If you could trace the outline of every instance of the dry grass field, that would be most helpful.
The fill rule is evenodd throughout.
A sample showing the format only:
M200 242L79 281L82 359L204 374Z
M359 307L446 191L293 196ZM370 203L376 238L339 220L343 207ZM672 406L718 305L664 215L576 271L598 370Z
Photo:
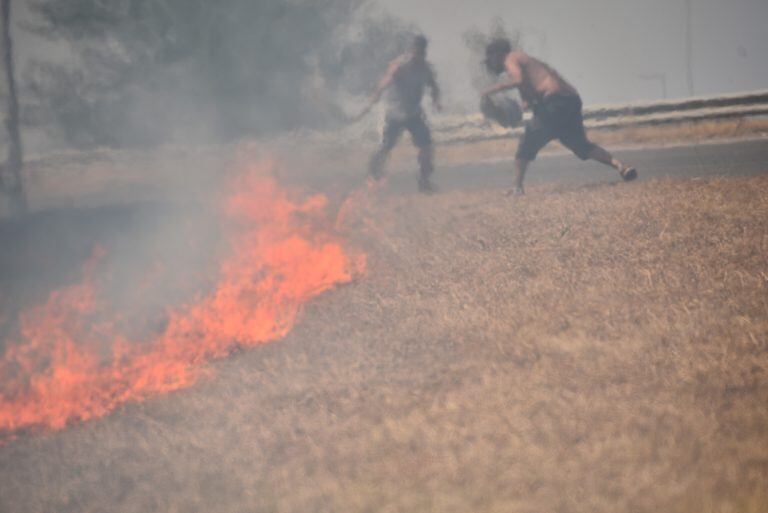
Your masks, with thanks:
M527 197L514 199L497 190L449 192L432 197L377 195L348 226L353 244L369 253L368 272L358 280L310 302L294 331L284 340L214 363L211 376L191 389L123 407L110 416L48 435L26 437L0 447L0 511L12 513L179 512L505 512L610 513L620 512L761 513L768 509L768 178L762 177L649 181L584 187L557 185L532 186Z

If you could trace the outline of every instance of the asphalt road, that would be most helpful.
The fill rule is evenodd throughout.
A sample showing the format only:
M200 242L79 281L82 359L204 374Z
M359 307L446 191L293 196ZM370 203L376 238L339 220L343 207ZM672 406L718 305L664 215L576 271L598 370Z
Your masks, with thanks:
M768 172L768 139L657 148L615 150L615 155L624 161L637 167L641 179L668 177L743 176ZM595 162L582 162L570 153L541 155L530 167L526 179L526 184L553 182L576 184L585 184L617 180L617 174L611 169ZM438 168L435 174L435 181L443 191L465 188L507 187L511 185L512 155L509 160L498 160L493 162ZM415 174L401 173L392 177L392 187L397 190L414 188Z

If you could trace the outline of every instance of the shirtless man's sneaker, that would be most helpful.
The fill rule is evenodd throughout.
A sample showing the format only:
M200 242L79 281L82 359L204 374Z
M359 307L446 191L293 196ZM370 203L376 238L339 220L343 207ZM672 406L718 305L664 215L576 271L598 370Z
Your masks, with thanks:
M620 174L622 178L625 182L633 181L633 180L637 179L638 175L637 170L633 167L629 166L621 170Z

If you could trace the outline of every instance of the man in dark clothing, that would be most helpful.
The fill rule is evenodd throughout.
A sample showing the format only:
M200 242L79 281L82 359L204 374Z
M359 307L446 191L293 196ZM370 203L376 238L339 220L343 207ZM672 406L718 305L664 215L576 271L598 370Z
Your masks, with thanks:
M424 36L416 36L407 52L391 61L385 74L380 81L367 106L358 117L363 117L381 98L386 91L387 110L381 146L371 159L369 171L372 178L378 180L382 179L384 164L405 129L410 132L413 143L419 150L418 160L420 168L419 187L420 192L427 193L434 192L435 188L430 178L433 172L433 147L431 135L421 104L425 87L430 88L433 103L437 111L441 110L439 90L432 67L426 59L427 41Z
M601 147L591 142L585 132L582 114L582 103L577 90L546 64L520 51L513 51L507 39L496 39L487 46L485 63L489 71L495 75L506 73L507 78L483 92L484 97L504 90L518 88L523 102L523 106L532 108L534 115L531 121L527 123L524 134L519 144L515 160L516 173L514 195L524 195L523 182L526 170L542 148L553 139L557 139L582 160L592 159L612 167L618 171L623 180L630 181L638 177L635 168L624 164Z

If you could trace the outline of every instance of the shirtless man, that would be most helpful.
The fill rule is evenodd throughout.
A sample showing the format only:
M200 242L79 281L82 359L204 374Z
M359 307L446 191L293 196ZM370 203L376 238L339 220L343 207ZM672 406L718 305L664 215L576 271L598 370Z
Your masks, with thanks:
M523 108L532 108L534 116L526 125L524 135L520 141L515 159L515 187L512 194L524 195L523 182L526 170L541 149L553 139L557 139L582 160L594 160L612 167L618 171L623 180L630 181L638 177L635 168L624 164L601 147L593 143L587 138L583 124L582 103L577 90L546 64L520 51L512 51L510 41L498 38L487 45L485 63L488 70L496 76L506 72L506 78L483 92L484 97L504 90L518 88L523 102Z
M381 146L371 159L369 167L370 176L377 181L383 177L383 168L389 154L396 144L404 130L408 130L415 146L419 149L418 160L420 168L419 191L427 194L436 191L430 179L433 169L433 148L430 130L426 123L421 104L425 87L429 87L435 109L441 112L440 92L431 66L426 59L427 39L423 36L415 36L408 51L392 61L373 94L369 103L357 119L367 114L386 91L387 95L387 109Z

